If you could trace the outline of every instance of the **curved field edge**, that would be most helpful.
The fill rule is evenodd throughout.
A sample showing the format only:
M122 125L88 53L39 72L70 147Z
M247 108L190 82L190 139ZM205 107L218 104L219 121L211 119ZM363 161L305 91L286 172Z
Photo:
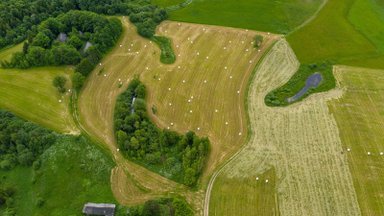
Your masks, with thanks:
M384 180L384 173L380 170L384 170L384 140L382 134L384 118L382 110L384 109L383 96L384 71L353 67L343 66L336 66L334 72L337 82L337 87L344 92L342 97L328 102L329 109L335 118L339 129L343 147L343 151L347 156L349 165L362 215L384 215L384 186L381 184Z
M274 88L289 80L297 69L299 64L288 44L283 40L278 43L259 66L253 83L251 87L252 91L250 95L250 111L252 126L254 134L251 140L235 159L231 161L219 177L239 180L253 176L261 175L269 169L274 168L277 180L276 191L278 202L279 213L283 215L322 215L326 214L349 215L359 215L359 209L345 155L340 153L341 145L335 120L329 113L326 102L331 99L340 96L340 91L334 91L313 95L302 102L286 108L270 108L265 106L264 98L267 93ZM213 198L220 197L220 194L212 194ZM210 209L211 213L216 210ZM338 184L343 181L343 185ZM234 185L233 190L237 190Z

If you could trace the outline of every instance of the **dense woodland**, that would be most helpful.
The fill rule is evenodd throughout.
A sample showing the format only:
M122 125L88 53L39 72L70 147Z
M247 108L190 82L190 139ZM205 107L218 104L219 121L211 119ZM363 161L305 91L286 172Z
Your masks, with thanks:
M138 27L138 32L143 36L149 38L153 36L156 27L159 23L167 18L167 12L163 9L151 4L150 0L1 0L0 5L0 49L10 45L19 43L38 33L38 25L43 21L51 17L55 17L71 10L76 10L91 11L98 14L111 15L125 15L130 16L131 21Z
M55 143L58 135L55 133L30 122L24 121L8 112L0 110L0 169L8 170L18 165L29 166L48 148Z
M175 198L163 198L155 200L151 200L147 201L142 205L129 208L127 212L128 212L127 216L190 216L194 215L193 211L189 205L188 205L184 199L173 197Z
M209 140L206 138L199 138L193 132L189 132L184 135L180 135L175 132L168 130L160 130L152 123L147 114L145 98L146 92L145 86L136 78L129 85L127 90L118 97L115 112L115 129L118 144L125 155L132 160L141 164L148 168L169 178L189 186L195 186L204 167L209 150Z

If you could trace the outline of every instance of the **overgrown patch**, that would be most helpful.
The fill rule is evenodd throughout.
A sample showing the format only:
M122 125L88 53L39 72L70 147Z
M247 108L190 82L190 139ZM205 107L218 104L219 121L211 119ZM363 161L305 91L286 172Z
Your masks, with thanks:
M196 186L200 175L204 167L209 150L209 140L206 138L199 138L193 132L189 132L184 135L180 135L175 132L166 129L161 130L156 127L148 117L145 99L146 91L145 86L136 78L130 84L127 90L119 96L117 102L115 110L115 131L118 144L125 156L149 169L175 181L182 183L189 186Z
M159 46L161 50L160 61L165 64L171 64L175 62L176 58L172 47L172 43L170 39L166 37L160 36L156 36L152 37L152 41L153 41Z
M305 85L307 78L312 74L317 72L321 74L323 79L320 84L317 88L311 88L299 99L291 103L294 103L302 100L310 95L310 94L327 91L335 87L335 79L332 73L332 65L328 62L321 63L307 64L302 64L298 70L287 83L280 87L267 94L265 98L265 103L269 106L286 106L290 104L287 99L293 96L302 89Z

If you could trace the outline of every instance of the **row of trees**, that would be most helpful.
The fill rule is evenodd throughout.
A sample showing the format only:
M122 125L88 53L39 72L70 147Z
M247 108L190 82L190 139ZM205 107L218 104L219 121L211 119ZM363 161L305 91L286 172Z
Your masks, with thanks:
M165 10L151 4L151 1L145 0L59 0L2 0L0 3L0 49L9 45L19 43L30 37L33 37L38 31L37 25L50 17L54 17L72 10L76 10L91 11L99 14L112 15L126 15L131 17L131 21L138 27L138 32L145 37L152 37L157 25L168 17Z
M8 170L18 165L29 166L48 148L56 142L57 138L57 134L32 123L24 121L10 113L9 112L0 110L0 169Z
M184 199L173 197L175 198L163 198L154 200L150 200L146 201L143 205L138 206L129 208L128 214L126 215L131 216L190 216L194 215L193 211L189 205L188 205Z
M115 129L118 144L126 156L131 159L164 176L189 186L195 186L204 167L209 150L209 140L206 138L199 138L193 132L189 132L184 135L180 135L175 132L167 130L160 130L152 123L147 114L145 98L145 87L138 79L134 79L129 85L127 90L118 97L115 112Z

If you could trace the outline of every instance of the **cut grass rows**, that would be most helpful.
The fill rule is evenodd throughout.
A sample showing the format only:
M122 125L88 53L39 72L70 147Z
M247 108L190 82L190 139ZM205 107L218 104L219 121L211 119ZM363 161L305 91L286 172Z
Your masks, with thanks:
M335 118L340 131L340 135L343 145L343 150L347 156L349 165L352 175L354 184L362 215L384 215L384 188L382 184L384 180L384 162L384 155L380 155L380 151L384 153L384 139L382 135L384 126L384 100L383 96L384 84L384 71L350 67L338 66L335 70L335 75L338 81L338 88L342 88L344 92L341 98L328 103L331 111ZM367 155L369 151L373 155ZM346 151L349 147L350 152Z
M238 187L233 183L232 191L240 190L242 180L261 175L271 169L275 170L277 179L276 192L278 200L278 207L280 215L359 215L360 212L345 154L341 154L342 146L335 121L329 113L327 100L340 96L340 91L333 91L326 94L318 94L310 97L303 102L284 108L269 108L264 103L264 97L268 92L286 82L295 73L299 64L288 44L283 40L278 42L258 66L249 96L249 111L251 126L254 132L245 148L241 151L235 159L230 162L222 174L218 177L217 184L213 187L222 188L221 182L228 178L238 182ZM224 194L212 193L212 202L217 203ZM218 204L210 208L211 213L216 211L222 205ZM242 207L241 202L234 206L239 212ZM265 209L272 209L276 206L271 203ZM250 212L259 210L254 208L248 211ZM236 199L241 200L240 194Z

